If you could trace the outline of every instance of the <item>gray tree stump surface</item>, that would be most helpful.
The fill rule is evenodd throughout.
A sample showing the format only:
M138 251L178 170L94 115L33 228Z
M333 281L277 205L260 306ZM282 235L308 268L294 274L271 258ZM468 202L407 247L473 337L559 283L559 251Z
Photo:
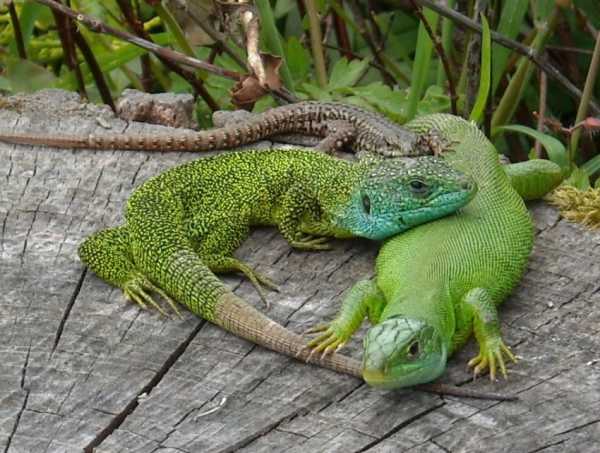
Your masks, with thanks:
M0 452L101 452L419 452L527 452L600 451L600 235L560 219L556 211L541 202L530 206L536 223L536 244L524 279L501 309L504 335L522 360L511 366L509 380L491 384L486 377L472 381L465 362L477 352L473 341L451 361L442 381L484 390L519 394L520 401L504 403L438 396L414 391L377 391L354 378L310 366L250 344L186 312L183 320L168 319L124 301L122 294L85 270L75 254L80 241L94 231L121 223L123 206L131 191L150 176L206 153L166 153L70 150L0 144ZM274 229L255 230L237 254L279 283L283 292L269 294L273 306L268 315L298 332L334 316L343 292L359 279L372 274L377 245L364 241L338 242L332 252L312 253L292 250ZM1 100L0 126L3 130L62 133L87 133L109 127L117 133L135 130L158 130L162 127L123 122L101 107L80 103L76 95L58 91ZM262 309L258 296L246 280L230 275L222 278L242 297ZM360 357L359 339L345 352Z

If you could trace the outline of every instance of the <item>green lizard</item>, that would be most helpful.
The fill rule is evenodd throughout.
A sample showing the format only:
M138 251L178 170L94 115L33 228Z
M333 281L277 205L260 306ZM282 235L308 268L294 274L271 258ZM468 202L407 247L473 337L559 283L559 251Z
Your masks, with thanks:
M239 271L246 275L260 292L260 284L272 286L271 282L231 255L245 238L251 225L276 225L292 247L311 250L327 249L326 236L345 238L353 236L380 239L396 234L416 225L451 213L471 200L477 188L472 179L452 169L439 158L429 157L402 159L376 160L354 163L311 151L288 151L274 150L242 152L197 160L169 170L145 182L129 198L126 211L126 225L101 231L88 238L79 248L80 259L101 278L122 289L127 297L142 306L150 305L162 311L149 293L155 292L161 295L177 310L172 298L186 306L194 313L258 344L292 355L296 353L283 347L281 336L273 335L273 329L283 329L235 296L212 272Z
M477 375L489 368L491 380L495 379L497 366L506 377L505 357L514 361L515 357L502 340L496 306L504 300L519 280L524 270L533 242L532 222L520 195L530 198L550 190L560 182L560 169L549 161L535 161L525 164L516 164L505 172L500 164L494 147L475 126L457 117L439 114L416 119L406 126L418 133L435 129L452 148L443 155L451 166L473 177L480 189L473 201L455 215L426 224L386 241L377 258L375 279L358 282L348 293L337 316L331 323L310 330L322 334L309 343L314 352L323 350L323 355L340 349L367 317L374 326L369 329L364 340L362 376L369 385L385 388L398 388L430 381L443 374L448 358L474 333L479 345L479 354L468 363ZM517 187L519 193L511 187L511 182Z

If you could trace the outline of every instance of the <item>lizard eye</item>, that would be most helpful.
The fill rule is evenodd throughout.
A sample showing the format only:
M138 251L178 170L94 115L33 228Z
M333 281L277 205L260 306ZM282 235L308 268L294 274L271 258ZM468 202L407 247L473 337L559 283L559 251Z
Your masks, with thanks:
M363 195L362 200L363 207L366 214L370 214L371 207L370 198L367 196L369 195Z
M407 352L408 357L412 359L419 355L419 343L418 341L414 341L409 347Z
M417 179L415 179L409 182L410 191L411 190L413 194L418 195L424 195L428 193L429 191L429 187L424 181Z

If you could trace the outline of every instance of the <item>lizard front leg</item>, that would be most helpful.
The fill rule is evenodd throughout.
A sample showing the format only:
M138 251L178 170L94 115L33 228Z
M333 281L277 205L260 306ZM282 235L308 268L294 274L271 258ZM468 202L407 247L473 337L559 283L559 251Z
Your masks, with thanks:
M386 303L383 294L374 280L362 280L355 284L345 296L340 310L334 320L329 323L316 326L310 329L305 333L322 333L318 337L310 341L307 345L315 352L321 352L325 355L337 351L343 347L361 325L365 318L369 319L372 324L377 324Z
M493 382L496 378L496 367L499 367L505 379L507 375L504 356L516 363L516 358L504 342L501 336L498 314L494 303L488 291L483 288L474 288L465 295L463 301L464 307L472 312L473 330L477 341L479 345L479 354L468 362L468 367L473 367L475 375L479 375L489 368L490 378Z
M309 194L308 189L301 184L295 184L289 188L282 198L279 205L280 214L277 220L277 224L281 233L292 247L302 250L330 250L331 246L327 243L329 237L308 235L302 232L301 223L301 218L306 217L313 219L319 217L320 212L317 200Z

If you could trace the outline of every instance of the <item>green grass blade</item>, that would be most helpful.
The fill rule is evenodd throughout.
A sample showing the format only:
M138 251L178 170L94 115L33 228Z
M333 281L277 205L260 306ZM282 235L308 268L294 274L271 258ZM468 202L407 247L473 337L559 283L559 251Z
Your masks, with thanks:
M18 14L21 31L25 48L27 49L30 41L33 35L34 26L37 19L46 12L47 8L43 5L31 2L27 2L22 5ZM8 45L12 55L17 55L16 40L13 39Z
M531 60L526 57L521 57L518 64L517 69L502 97L492 117L491 125L492 127L492 136L494 136L498 127L506 124L512 117L522 99L533 73L535 67ZM536 52L541 52L547 40L553 33L560 15L560 8L556 5L546 20L536 25L537 33L531 46Z
M529 5L529 0L506 0L502 9L498 26L496 31L507 37L512 39L516 38L522 26L527 9ZM498 44L493 44L492 49L493 60L492 61L492 87L491 92L494 93L500 81L505 69L511 50Z
M418 104L424 92L425 87L428 81L428 75L432 57L433 44L423 24L420 22L418 33L415 57L412 70L411 83L407 113L408 120L412 119L416 115ZM433 30L436 29L439 16L438 14L424 7L423 14Z
M491 81L491 36L489 24L487 20L483 14L481 14L482 32L481 55L480 80L478 94L474 105L470 115L470 120L480 123L486 106L489 93Z
M507 125L496 128L498 132L502 132L507 131L521 133L539 141L546 151L550 160L560 166L564 174L568 173L570 169L569 161L565 145L554 137L523 125Z
M600 155L596 155L596 156L584 163L580 168L582 170L590 177L591 177L595 174L600 171Z
M442 47L446 55L450 55L452 47L452 33L454 29L454 24L450 19L444 18L442 20L442 35L441 37ZM447 79L445 70L444 69L442 61L439 61L438 65L437 78L437 86L443 86L444 81ZM447 0L447 7L453 9L455 4L456 0Z

